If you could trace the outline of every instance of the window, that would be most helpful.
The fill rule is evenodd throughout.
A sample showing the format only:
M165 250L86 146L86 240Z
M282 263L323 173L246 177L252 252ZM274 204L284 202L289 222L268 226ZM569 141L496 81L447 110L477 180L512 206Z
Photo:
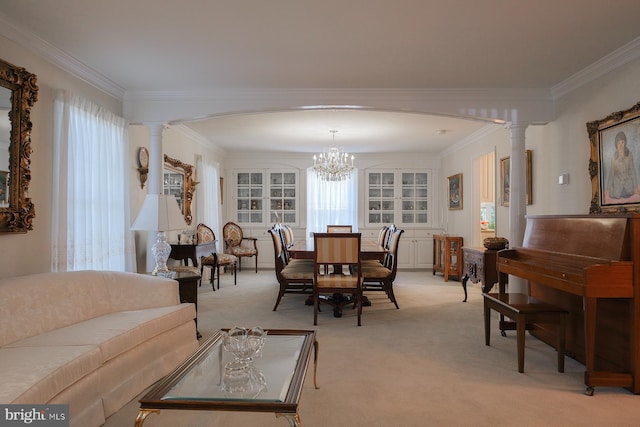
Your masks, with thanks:
M353 231L358 232L357 209L357 169L354 170L349 179L342 181L324 181L318 178L312 168L307 168L307 236L311 232L326 232L326 226L332 224L353 225Z
M86 100L62 92L57 95L54 107L54 177L58 178L53 183L52 271L66 271L90 269L98 270L135 271L135 260L129 214L129 174L127 169L128 151L125 120Z

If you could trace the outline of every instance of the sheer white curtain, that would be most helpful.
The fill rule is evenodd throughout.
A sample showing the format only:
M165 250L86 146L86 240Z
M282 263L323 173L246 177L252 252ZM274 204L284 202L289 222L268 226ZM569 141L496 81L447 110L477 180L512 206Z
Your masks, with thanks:
M70 93L61 91L57 94L54 105L54 155L52 193L53 204L52 209L52 271L67 271L89 269L123 271L135 271L135 253L130 225L129 190L128 146L126 121L101 107Z
M324 181L318 178L312 168L307 168L307 237L312 232L326 232L326 225L337 224L352 225L354 233L358 231L357 210L357 169L354 169L350 178L343 181Z
M211 228L214 232L218 241L217 246L218 251L223 247L220 246L221 238L221 221L219 171L219 164L212 160L202 155L197 161L196 165L200 183L196 192L197 197L198 215L200 221Z

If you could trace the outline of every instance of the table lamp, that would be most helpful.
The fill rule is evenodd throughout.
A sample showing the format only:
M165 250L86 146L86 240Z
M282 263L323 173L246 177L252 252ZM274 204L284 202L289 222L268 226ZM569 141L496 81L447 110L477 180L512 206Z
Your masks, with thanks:
M151 249L156 265L151 274L161 276L170 277L172 273L168 269L166 263L171 251L171 247L166 240L166 231L186 229L187 225L179 208L176 198L172 195L152 194L147 194L141 209L136 219L131 227L132 230L157 231L157 239Z

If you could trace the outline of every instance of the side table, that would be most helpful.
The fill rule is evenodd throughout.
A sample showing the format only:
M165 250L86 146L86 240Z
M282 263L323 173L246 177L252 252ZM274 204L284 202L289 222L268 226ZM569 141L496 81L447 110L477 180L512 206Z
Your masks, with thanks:
M201 278L200 274L189 271L174 271L175 275L173 279L177 281L179 285L179 294L181 303L194 303L196 311L196 316L194 319L196 325L197 337L198 339L202 337L197 328L198 292L198 284Z
M459 236L453 236L445 234L433 234L433 276L436 272L444 274L444 281L447 282L450 276L454 276L459 281L462 275L462 252L463 238Z
M467 302L467 282L469 279L473 283L482 282L482 293L488 293L498 281L497 264L497 251L487 249L483 247L462 247L464 263L464 275L462 279L462 285L464 292L464 298L463 302Z

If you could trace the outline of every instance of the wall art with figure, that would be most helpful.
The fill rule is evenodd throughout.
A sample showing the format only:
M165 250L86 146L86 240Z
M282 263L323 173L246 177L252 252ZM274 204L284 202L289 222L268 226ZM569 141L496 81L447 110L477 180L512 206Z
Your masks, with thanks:
M449 210L458 210L463 208L463 183L462 179L463 177L462 173L461 173L448 177L448 206Z
M640 102L630 109L621 112L613 113L604 119L587 123L591 146L591 156L589 168L593 190L590 213L615 213L640 212Z

